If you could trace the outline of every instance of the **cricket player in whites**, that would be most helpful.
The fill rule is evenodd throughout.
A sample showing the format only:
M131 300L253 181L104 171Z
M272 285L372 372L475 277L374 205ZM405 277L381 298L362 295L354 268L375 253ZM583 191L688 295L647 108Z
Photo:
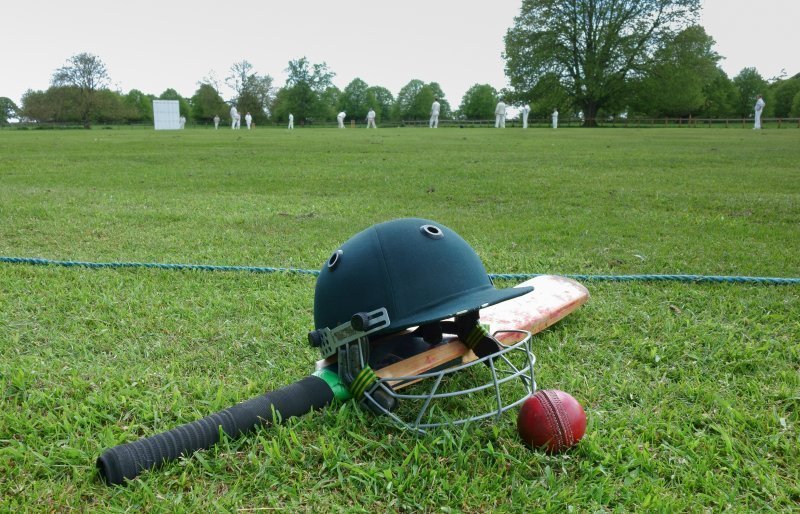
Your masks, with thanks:
M435 98L431 108L431 115L429 124L429 128L438 128L438 120L440 112L440 103Z
M558 112L555 108L552 114L552 127L553 129L557 129L558 125L558 117L559 113Z
M347 112L343 111L337 114L337 116L338 128L343 129L345 128L344 124L344 120L346 116L346 113Z
M496 117L495 128L505 128L506 109L506 105L501 98L496 107L495 113Z
M763 110L765 106L765 102L760 94L757 97L757 101L754 108L754 125L753 130L761 130L761 117Z
M529 104L525 104L522 109L523 130L528 128L528 119L530 111L530 107Z
M234 129L239 129L240 127L240 123L241 117L236 108L236 106L232 106L230 112L230 114L232 122L231 128Z
M293 130L294 126L294 117L292 113L289 113L288 118L288 128L289 130Z
M374 109L370 108L366 118L367 122L367 128L377 128L375 122L376 113L375 113Z

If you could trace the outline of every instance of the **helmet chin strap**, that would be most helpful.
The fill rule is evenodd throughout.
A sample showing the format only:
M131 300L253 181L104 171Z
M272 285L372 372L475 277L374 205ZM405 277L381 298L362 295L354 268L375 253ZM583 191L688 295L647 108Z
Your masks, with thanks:
M479 311L475 310L456 316L454 321L440 321L419 326L415 332L422 337L424 341L433 345L442 342L444 333L456 335L461 342L476 354L480 358L493 354L501 349L499 342L491 336L486 328L479 323Z
M479 311L475 310L456 316L455 321L456 334L462 342L480 358L497 353L501 348L499 342L489 334L487 328L479 323Z

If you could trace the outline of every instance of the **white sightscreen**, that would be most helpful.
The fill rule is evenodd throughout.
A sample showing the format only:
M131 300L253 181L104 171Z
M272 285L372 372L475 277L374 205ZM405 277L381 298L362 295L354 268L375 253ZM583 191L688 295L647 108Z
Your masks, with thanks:
M176 130L180 129L179 118L179 101L175 100L153 100L154 126L156 130Z

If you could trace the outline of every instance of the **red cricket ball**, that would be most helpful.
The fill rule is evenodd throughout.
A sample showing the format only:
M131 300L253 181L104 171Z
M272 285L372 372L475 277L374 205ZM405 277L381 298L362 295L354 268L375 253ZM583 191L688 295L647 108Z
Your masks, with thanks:
M578 443L585 433L586 427L586 415L584 409L576 399L566 392L558 390L539 390L524 402L518 416L517 424L519 434L528 445L534 448L543 448L550 453L556 453L567 449Z

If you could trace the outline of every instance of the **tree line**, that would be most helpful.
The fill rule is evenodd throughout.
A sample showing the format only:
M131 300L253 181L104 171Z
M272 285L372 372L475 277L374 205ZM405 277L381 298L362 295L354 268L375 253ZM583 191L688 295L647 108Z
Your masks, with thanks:
M216 115L229 123L231 105L235 105L240 113L250 112L256 124L287 121L290 112L298 124L334 121L338 112L345 111L350 119L365 119L369 109L375 109L378 120L414 120L427 119L434 99L439 99L443 117L453 117L453 112L440 85L435 82L426 83L415 78L401 89L396 97L386 87L369 85L360 78L354 78L342 91L333 84L334 72L324 63L311 63L304 57L288 62L286 84L276 89L271 76L258 73L247 60L235 62L224 82L234 93L227 101L221 94L221 83L212 73L198 82L198 88L190 98L182 97L176 90L169 88L157 96L134 89L127 93L111 90L108 86L111 81L100 57L87 52L71 56L64 66L55 71L48 90L28 90L22 97L21 106L16 106L9 98L0 98L3 123L14 116L27 121L61 123L78 123L88 128L94 123L148 123L153 121L152 100L178 100L181 115L197 123L210 123Z
M157 96L134 89L126 93L111 90L105 65L99 57L88 53L75 54L53 73L49 89L42 91L27 90L18 107L8 98L0 97L0 124L13 117L40 122L79 123L88 128L93 123L152 123L152 99L179 100L181 115L197 123L209 123L216 115L228 122L230 106L235 104L240 113L250 112L256 124L286 122L290 112L298 124L332 122L339 111L345 111L349 119L363 120L371 107L380 121L427 120L434 98L441 103L441 119L492 119L498 100L517 106L529 104L532 117L546 118L555 108L563 115L581 117L587 127L620 115L656 118L750 118L757 93L766 99L765 117L800 117L800 74L766 79L750 66L731 78L718 66L722 57L713 50L715 42L698 23L700 0L570 0L523 0L520 12L505 35L505 70L510 86L499 91L487 84L475 84L465 93L457 109L452 108L438 82L409 81L395 96L387 88L355 78L341 90L333 84L334 72L324 63L311 63L304 57L288 62L286 84L277 88L271 75L258 73L246 59L233 64L224 82L234 94L225 100L220 92L222 83L213 74L200 80L193 96L186 98L169 88Z

